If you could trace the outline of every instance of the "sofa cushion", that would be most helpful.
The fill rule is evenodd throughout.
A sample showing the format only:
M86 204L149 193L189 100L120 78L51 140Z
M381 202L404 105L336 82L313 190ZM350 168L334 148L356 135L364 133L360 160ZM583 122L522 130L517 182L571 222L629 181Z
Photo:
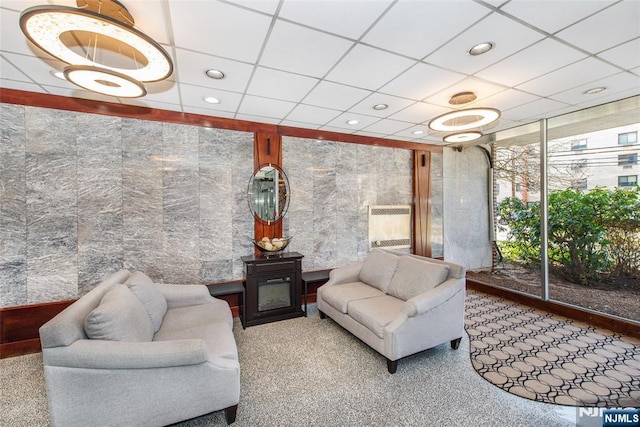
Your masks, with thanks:
M140 283L134 280L132 283L128 283L128 286L133 293L143 305L152 323L154 332L157 332L160 328L164 316L167 310L167 302L164 296L154 283Z
M322 290L322 299L337 310L346 314L348 309L348 304L353 301L363 299L375 297L384 295L384 293L378 289L361 282L354 282L324 287Z
M165 318L160 329L154 336L153 341L164 341L188 339L203 339L210 355L234 360L238 359L237 349L233 332L233 320L231 311L228 304L222 300L215 300L209 303L187 307L172 308L167 311Z
M153 326L142 304L126 285L116 285L107 292L102 298L99 305L86 316L84 323L85 332L90 339L136 342L144 342L151 341L153 337Z
M386 293L397 265L399 257L391 253L378 249L373 249L368 255L361 268L359 275L359 281L363 282L380 290L384 293Z
M389 295L383 295L381 296L353 301L348 304L348 315L376 334L380 338L384 338L384 328L392 322L402 310L403 303L405 302Z
M390 295L403 300L407 300L413 297L430 290L442 283L448 278L449 270L448 266L423 261L409 256L401 256L398 265L387 292Z

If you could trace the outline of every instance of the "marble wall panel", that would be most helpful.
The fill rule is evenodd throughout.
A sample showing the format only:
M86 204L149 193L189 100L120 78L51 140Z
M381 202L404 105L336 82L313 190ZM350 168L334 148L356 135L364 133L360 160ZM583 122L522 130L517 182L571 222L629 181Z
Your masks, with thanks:
M123 121L119 118L106 116L76 115L76 121L78 129L77 143L78 223L78 294L82 295L90 290L103 278L122 268L123 258L122 173L122 151L121 126Z
M74 114L69 112L45 109L25 109L26 142L25 147L27 234L27 302L41 301L51 295L56 300L73 298L77 295L78 281L77 242L77 174L76 163L77 141L77 128Z
M323 269L347 265L365 258L368 251L368 206L379 204L411 204L411 151L380 147L339 143L328 141L313 141L284 137L283 142L283 162L292 186L292 199L289 212L285 220L285 227L294 237L290 248L303 254L303 268L309 270ZM314 165L309 168L302 165Z
M491 242L489 237L488 222L488 168L484 153L480 150L472 147L459 152L450 148L445 148L443 155L443 179L444 253L446 260L464 265L468 269L489 268L492 264Z
M443 157L442 153L431 153L431 218L432 240L431 244L433 257L444 257L444 220L443 197Z
M25 147L26 137L24 108L8 104L0 104L0 307L12 304L27 304L27 286L26 209L26 190Z

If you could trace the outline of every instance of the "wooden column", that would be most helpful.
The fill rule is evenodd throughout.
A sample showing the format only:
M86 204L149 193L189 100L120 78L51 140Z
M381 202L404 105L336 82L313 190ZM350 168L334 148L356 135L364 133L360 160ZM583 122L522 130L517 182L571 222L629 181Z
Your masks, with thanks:
M431 257L432 253L431 240L431 192L430 181L431 151L413 150L413 191L414 198L413 215L413 253L422 256Z
M277 134L256 132L254 139L254 173L258 171L261 166L270 164L283 170L282 163L282 149L281 136ZM283 230L282 223L282 219L272 222L267 222L254 215L255 240L259 240L265 237L273 238L276 237L282 237ZM256 248L256 253L260 252Z

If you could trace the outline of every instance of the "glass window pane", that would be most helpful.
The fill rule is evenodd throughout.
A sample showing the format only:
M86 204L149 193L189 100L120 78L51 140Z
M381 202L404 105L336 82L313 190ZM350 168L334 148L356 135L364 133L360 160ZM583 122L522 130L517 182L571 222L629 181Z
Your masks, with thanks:
M548 166L549 204L548 217L549 295L551 299L593 310L639 321L640 317L640 205L640 195L637 185L639 147L636 136L640 128L638 96L630 99L554 118L548 120ZM588 141L582 150L575 150L575 141Z

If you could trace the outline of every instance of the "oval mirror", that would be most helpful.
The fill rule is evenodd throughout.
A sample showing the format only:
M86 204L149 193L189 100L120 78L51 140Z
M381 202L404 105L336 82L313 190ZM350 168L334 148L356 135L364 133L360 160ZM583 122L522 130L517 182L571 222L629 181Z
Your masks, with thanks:
M261 220L268 223L276 221L284 216L288 208L290 192L289 183L285 173L279 167L269 164L260 167L251 178L248 185L247 195L249 207L254 215Z

